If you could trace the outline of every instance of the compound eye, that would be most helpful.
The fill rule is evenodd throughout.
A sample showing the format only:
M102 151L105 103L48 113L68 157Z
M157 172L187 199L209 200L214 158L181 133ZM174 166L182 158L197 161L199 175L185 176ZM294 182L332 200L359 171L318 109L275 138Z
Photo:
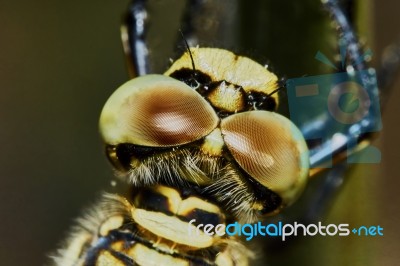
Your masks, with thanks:
M100 118L100 130L105 143L111 145L116 145L122 143L128 143L145 146L156 147L164 147L180 145L195 141L207 135L217 127L219 121L215 112L208 102L202 98L199 94L184 83L163 75L148 75L133 79L124 84L113 93L106 103L102 111Z
M288 205L295 201L304 187L308 176L309 163L308 156L308 150L302 134L292 122L283 116L272 112L264 111L251 111L233 115L222 120L221 127L225 142L232 155L241 168L259 183L276 193L282 198L283 205Z

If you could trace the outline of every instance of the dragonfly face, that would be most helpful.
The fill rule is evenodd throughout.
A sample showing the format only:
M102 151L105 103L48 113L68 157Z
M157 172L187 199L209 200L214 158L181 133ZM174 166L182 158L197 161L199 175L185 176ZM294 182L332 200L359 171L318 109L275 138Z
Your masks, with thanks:
M219 199L231 200L238 197L247 199L242 201L243 207L229 206L225 209L236 209L235 214L243 221L254 221L258 214L272 213L293 202L303 189L308 173L308 161L307 146L298 129L286 118L268 109L278 104L277 94L270 95L278 88L276 76L250 59L237 56L225 50L205 48L199 48L192 51L194 65L199 67L194 73L188 66L192 64L187 53L169 69L165 74L181 79L180 81L161 75L149 75L134 79L125 84L114 93L104 107L100 120L100 126L103 138L106 144L109 158L128 178L130 183L138 185L164 184L181 186L188 182L188 186L197 185L206 191L213 191ZM229 198L226 194L230 188L236 186L241 188ZM245 209L252 217L246 218L241 209ZM194 82L194 88L187 85Z

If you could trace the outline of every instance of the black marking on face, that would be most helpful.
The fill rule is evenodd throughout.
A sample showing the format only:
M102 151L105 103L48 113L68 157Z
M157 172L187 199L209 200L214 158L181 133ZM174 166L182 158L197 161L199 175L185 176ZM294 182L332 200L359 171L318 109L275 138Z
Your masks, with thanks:
M201 224L211 224L215 226L216 226L225 222L219 218L221 217L216 213L208 212L204 210L196 208L184 216L179 216L181 219L188 222L193 219L197 220L193 223L196 225Z
M182 68L170 74L170 78L171 77L181 81L185 83L189 86L196 89L199 88L199 89L204 89L203 87L211 82L212 82L212 80L210 76L198 70L195 70L187 68ZM200 88L199 87L201 84Z
M258 110L262 110L271 111L275 110L276 106L276 102L275 99L270 96L263 93L252 91L247 94L247 104L249 108L253 107Z
M249 184L251 185L256 201L262 204L262 210L259 210L259 214L263 215L274 212L276 210L282 205L282 198L277 194L271 190L261 184L249 176L247 176L247 180L250 180Z
M140 146L128 143L122 143L124 144L119 144L115 146L111 145L106 147L106 153L109 160L118 170L124 170L126 171L132 168L131 163L132 158L144 159L155 155L161 152L168 151L172 148L164 147L150 147Z
M135 202L134 203L136 207L150 211L161 212L168 215L174 215L171 211L171 207L169 205L169 199L165 196L151 189L145 188L141 188L139 195L135 198Z

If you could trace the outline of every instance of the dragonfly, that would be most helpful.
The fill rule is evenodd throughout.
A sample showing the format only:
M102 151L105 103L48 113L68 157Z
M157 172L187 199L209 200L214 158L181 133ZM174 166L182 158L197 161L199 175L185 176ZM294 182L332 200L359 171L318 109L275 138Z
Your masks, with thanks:
M200 35L216 34L218 26L212 23L213 18L220 22L229 15L228 9L218 8L207 1L188 1L184 9L176 47L183 47L183 54L163 73L154 75L154 62L156 50L152 50L148 41L148 25L151 20L147 1L132 1L121 32L131 80L116 90L106 103L100 116L100 131L105 144L106 155L120 178L126 185L127 191L116 194L105 194L96 206L89 210L78 221L65 245L53 259L57 265L252 265L257 256L239 237L209 235L198 229L200 224L225 225L235 222L250 223L276 216L300 198L309 179L318 176L333 164L321 186L323 196L314 200L314 208L304 216L309 219L316 217L329 199L328 195L337 188L337 184L344 176L346 158L350 158L369 145L371 138L380 126L379 111L361 112L361 118L338 128L320 140L314 140L333 125L335 117L328 108L313 118L299 118L296 125L286 117L289 113L293 121L293 112L284 110L291 86L305 80L279 78L270 68L260 64L250 58L222 48L203 47ZM355 80L366 92L368 108L380 94L373 70L368 67L368 53L364 53L351 26L350 13L335 1L323 1L321 5L337 28L339 46L344 48L342 68L346 80ZM199 233L195 238L188 236L188 228ZM329 64L329 60L320 53L319 60ZM343 87L338 86L339 93L343 93Z

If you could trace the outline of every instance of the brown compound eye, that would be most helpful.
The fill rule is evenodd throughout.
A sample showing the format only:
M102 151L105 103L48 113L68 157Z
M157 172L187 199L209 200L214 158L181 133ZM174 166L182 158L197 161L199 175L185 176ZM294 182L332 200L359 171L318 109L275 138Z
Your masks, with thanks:
M184 83L163 75L146 75L129 81L116 90L108 100L103 109L100 118L100 131L105 142L109 145L116 145L122 143L127 143L144 146L157 147L166 147L180 145L192 142L208 135L211 131L217 127L219 120L215 112L208 102L202 98L199 94Z
M291 121L283 116L276 113L265 111L251 111L233 115L222 120L221 124L221 128L226 145L234 158L241 168L259 183L276 193L281 197L284 205L288 205L295 201L304 187L307 179L309 164L307 146L301 133Z

